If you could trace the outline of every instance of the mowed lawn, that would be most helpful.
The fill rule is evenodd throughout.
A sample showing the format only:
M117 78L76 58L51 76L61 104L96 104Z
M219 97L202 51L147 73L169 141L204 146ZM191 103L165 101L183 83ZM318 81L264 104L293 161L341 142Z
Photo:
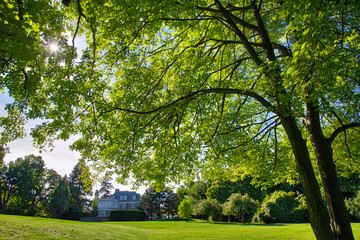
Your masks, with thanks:
M309 224L273 224L269 225L255 224L237 224L219 223L213 224L198 220L191 221L187 223L184 221L155 221L133 222L110 222L92 223L41 218L5 215L0 215L0 239L81 239L85 240L98 239L164 239L168 240L173 239L264 239L268 240L273 239L302 239L315 239ZM353 224L353 229L356 239L360 239L360 223Z

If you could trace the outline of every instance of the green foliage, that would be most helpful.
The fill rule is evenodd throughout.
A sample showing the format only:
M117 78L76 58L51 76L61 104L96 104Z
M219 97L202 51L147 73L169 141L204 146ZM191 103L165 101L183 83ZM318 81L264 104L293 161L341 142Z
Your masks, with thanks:
M360 191L357 191L355 196L353 198L349 198L345 200L345 203L348 210L352 219L358 221L360 221Z
M231 215L235 216L237 219L241 220L244 225L245 222L245 215L248 214L252 214L256 213L259 202L252 199L249 195L245 194L243 195L239 193L232 193L227 202L223 204L223 211L224 215L230 216Z
M169 189L165 189L165 190L161 192L162 197L162 203L163 201L162 208L163 212L167 214L168 216L170 215L174 215L177 213L180 202L178 197L177 194L175 194L173 190Z
M2 29L2 33L0 37L0 89L7 92L15 101L5 107L9 115L0 117L0 124L2 127L2 132L0 140L2 144L13 140L19 137L25 136L25 131L24 124L29 119L43 118L45 110L51 117L56 111L61 110L61 107L50 106L49 101L60 101L59 97L64 93L59 89L59 94L55 93L56 87L51 87L47 84L58 82L58 86L62 85L57 81L61 81L71 72L72 60L76 57L72 48L68 43L67 38L68 25L64 15L66 10L60 7L60 2L51 2L44 0L27 2L23 1L7 0L0 3L0 29ZM61 54L57 54L51 51L49 46L56 43L61 51ZM63 95L63 99L70 99L70 98ZM55 125L61 122L53 121ZM25 118L23 114L27 114L28 118Z
M160 193L155 190L154 188L150 187L148 187L145 191L140 200L140 204L141 208L142 209L148 212L154 213L159 217L161 214L161 204Z
M179 207L178 208L178 212L180 217L184 219L188 222L188 221L191 216L193 212L191 200L187 199L183 199L180 203Z
M82 212L88 210L90 207L90 201L87 197L92 195L92 191L91 184L89 176L84 174L85 173L87 172L87 167L83 165L83 163L82 162L78 162L74 167L71 173L69 178L69 182L71 197L70 210L76 212Z
M144 221L145 219L145 212L143 211L139 211L121 210L112 210L114 211L110 211L109 219L113 221Z
M214 199L218 200L221 204L222 203L226 202L229 197L234 193L242 193L247 194L252 198L260 201L264 198L265 194L265 191L261 190L260 188L255 186L251 184L252 178L248 177L242 180L240 179L236 181L223 180L219 179L212 182L210 187L207 190L206 194L207 198Z
M114 187L111 182L111 178L107 177L109 178L105 178L102 182L101 180L100 187L101 188L97 191L98 197L102 198L106 198L110 196L111 195L111 191Z
M343 193L344 197L353 198L360 189L360 174L358 173L349 173L345 175L347 176L340 176L339 179L341 185L341 189Z
M210 182L204 181L190 181L180 186L177 190L177 194L180 200L187 198L191 199L191 201L196 203L202 200L207 198L206 195L208 190L210 186Z
M167 188L162 191L158 192L154 188L150 187L145 190L145 191L140 200L140 205L142 209L151 213L155 213L158 218L161 217L161 214L164 213L168 215L172 215L176 214L178 207L179 203L179 199L177 195L171 190Z
M196 205L194 213L197 215L200 215L202 218L207 220L208 221L210 220L214 222L219 219L219 218L223 211L222 208L221 204L216 200L214 199L206 199L202 200Z
M271 223L278 223L305 222L309 222L304 196L302 195L297 196L292 192L276 191L270 195L266 197L262 203L261 207L254 218L254 221L260 222Z
M45 178L45 166L44 162L40 156L28 155L23 158L19 158L14 161L10 161L8 164L2 167L0 186L1 198L0 202L1 204L1 209L6 209L7 202L11 201L11 207L8 211L16 212L20 214L22 212L27 215L34 215L37 211L37 205L43 198L46 179Z
M62 217L64 213L68 212L69 208L70 208L71 196L70 191L69 182L66 176L66 174L64 177L59 180L57 185L53 191L51 195L51 198L49 204L49 213L50 211L52 217L58 218Z

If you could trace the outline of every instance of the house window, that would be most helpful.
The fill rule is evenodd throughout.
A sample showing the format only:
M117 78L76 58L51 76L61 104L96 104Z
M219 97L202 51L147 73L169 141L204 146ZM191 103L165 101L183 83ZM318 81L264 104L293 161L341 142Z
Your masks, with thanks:
M98 207L101 207L102 206L102 202L99 202L98 205Z
M134 209L136 207L135 203L132 203L132 208Z
M120 195L120 200L127 200L127 195Z
M132 200L136 200L136 195L132 195Z
M121 209L125 209L126 207L126 203L120 203L120 207Z

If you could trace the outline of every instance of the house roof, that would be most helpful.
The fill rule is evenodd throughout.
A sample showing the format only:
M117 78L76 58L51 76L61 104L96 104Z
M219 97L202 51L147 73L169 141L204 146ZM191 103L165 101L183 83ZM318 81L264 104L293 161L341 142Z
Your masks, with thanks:
M114 194L110 196L110 198L113 197L119 201L122 202L140 202L141 195L137 193L134 191L120 191L117 189L116 189ZM126 199L120 196L127 196ZM136 197L136 199L133 199L134 194Z

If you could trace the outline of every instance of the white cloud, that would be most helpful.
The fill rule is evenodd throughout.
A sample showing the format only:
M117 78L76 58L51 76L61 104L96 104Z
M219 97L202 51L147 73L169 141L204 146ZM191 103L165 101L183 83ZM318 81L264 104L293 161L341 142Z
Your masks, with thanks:
M79 152L70 151L68 147L72 141L66 141L68 142L60 141L54 141L54 150L40 153L32 144L31 138L32 137L28 136L22 139L19 139L9 143L8 146L11 152L5 155L5 162L15 160L20 157L23 157L27 155L33 154L37 156L42 156L42 158L45 162L47 168L51 168L58 172L61 175L69 175L76 163L80 156Z

